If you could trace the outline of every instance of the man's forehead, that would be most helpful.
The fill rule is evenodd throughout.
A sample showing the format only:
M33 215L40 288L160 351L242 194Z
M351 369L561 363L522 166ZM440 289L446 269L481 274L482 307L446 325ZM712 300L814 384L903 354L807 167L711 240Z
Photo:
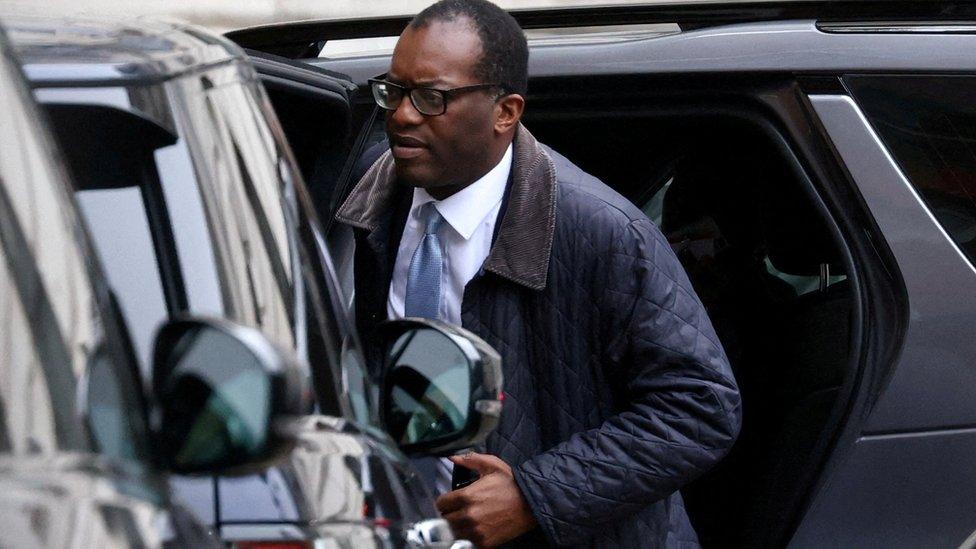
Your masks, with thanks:
M480 38L476 30L470 22L464 19L456 19L447 21L433 21L420 28L409 27L402 33L393 54L389 77L415 84L455 83L472 77L474 66L480 58L482 50Z

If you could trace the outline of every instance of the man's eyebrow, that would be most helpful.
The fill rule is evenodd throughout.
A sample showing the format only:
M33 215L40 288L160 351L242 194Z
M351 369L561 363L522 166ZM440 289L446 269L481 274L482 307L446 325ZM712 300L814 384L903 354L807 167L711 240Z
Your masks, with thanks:
M416 81L414 85L425 87L430 87L444 84L445 82L439 78L434 79L427 79Z
M408 82L391 74L387 74L386 79L395 84L418 87L432 87L445 84L444 80L439 78L429 79L424 79Z

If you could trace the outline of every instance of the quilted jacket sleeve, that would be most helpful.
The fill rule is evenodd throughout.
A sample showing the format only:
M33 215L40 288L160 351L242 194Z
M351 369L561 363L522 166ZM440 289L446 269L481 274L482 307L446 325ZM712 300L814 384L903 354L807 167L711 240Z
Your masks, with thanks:
M633 221L615 235L605 289L595 290L603 304L604 320L616 336L609 342L605 356L605 375L619 380L624 397L618 412L597 428L578 433L559 445L522 463L514 470L517 483L550 543L564 546L592 536L606 523L636 512L653 502L666 497L713 466L729 450L740 428L741 410L738 391L725 355L703 307L675 255L659 230L647 219Z

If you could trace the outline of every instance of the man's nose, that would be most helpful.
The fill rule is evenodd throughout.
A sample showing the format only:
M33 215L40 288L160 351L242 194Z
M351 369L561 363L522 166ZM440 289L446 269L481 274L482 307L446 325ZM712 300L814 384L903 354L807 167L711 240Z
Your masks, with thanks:
M419 124L423 121L424 117L416 108L408 95L404 95L396 109L392 114L391 118L393 123L402 126L415 125Z

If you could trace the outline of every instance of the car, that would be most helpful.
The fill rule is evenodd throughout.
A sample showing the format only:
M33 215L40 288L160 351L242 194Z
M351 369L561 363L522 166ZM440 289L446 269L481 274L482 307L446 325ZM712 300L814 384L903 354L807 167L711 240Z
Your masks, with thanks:
M976 154L973 149L976 115L971 99L976 89L976 6L966 2L678 2L539 8L512 11L530 37L530 84L524 123L534 135L641 207L669 239L708 310L740 384L744 410L742 435L723 464L682 490L690 517L705 547L956 547L974 531L976 480L970 458L976 448L976 408L971 406L976 346L968 325L976 316ZM344 73L361 89L353 106L352 156L383 140L383 129L366 82L388 71L391 44L409 21L409 14L372 19L304 21L236 30L226 35L260 59L287 58L296 70ZM309 150L303 166L321 218L330 220L354 183L343 170L318 170L313 161L341 163ZM308 145L316 130L301 117L314 111L306 103L276 101L289 141ZM339 273L352 260L340 226L328 234Z
M5 117L0 132L0 319L0 545L7 547L220 547L217 541L172 497L166 483L167 473L227 473L260 470L296 443L287 428L289 417L301 411L304 386L297 365L256 330L218 319L185 315L163 323L151 341L151 390L144 390L130 342L104 275L100 270L72 196L64 165L48 132L46 120L34 103L4 33L0 28L0 99Z
M223 542L236 547L463 547L436 512L433 498L406 456L443 456L481 443L500 414L502 377L497 353L471 332L435 321L407 320L384 324L381 342L364 350L346 312L328 249L298 167L257 72L243 51L231 42L194 27L169 22L12 18L5 20L35 96L50 119L75 181L75 196L134 344L144 382L151 383L151 335L158 325L186 315L203 315L244 326L260 333L300 365L312 402L289 427L296 443L283 460L255 474L235 477L198 475L173 478L173 491ZM326 146L326 139L339 139L348 128L350 83L320 71L296 71L290 64L266 61L263 66L276 89L316 102L320 110L305 117L319 124L320 138L302 146Z

